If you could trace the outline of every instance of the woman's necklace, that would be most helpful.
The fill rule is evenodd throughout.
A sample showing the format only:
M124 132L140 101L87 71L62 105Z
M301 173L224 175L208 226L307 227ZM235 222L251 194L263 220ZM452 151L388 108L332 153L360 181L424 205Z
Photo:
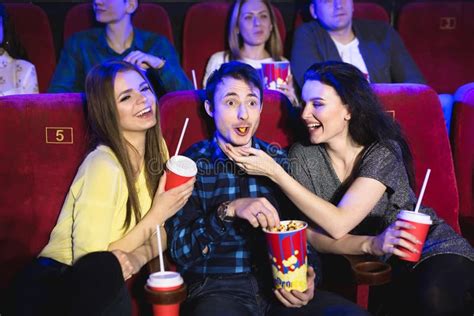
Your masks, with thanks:
M342 183L348 179L351 174L353 170L356 159L360 153L361 149L356 149L353 153L351 158L347 164L346 165L345 160L339 160L342 161L338 164L335 163L335 159L333 159L330 154L331 164L332 164L336 174L340 181Z

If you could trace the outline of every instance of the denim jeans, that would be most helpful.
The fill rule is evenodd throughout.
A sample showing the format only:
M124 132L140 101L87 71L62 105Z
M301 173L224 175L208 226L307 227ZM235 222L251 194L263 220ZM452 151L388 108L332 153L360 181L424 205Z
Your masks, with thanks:
M234 275L215 275L206 277L199 281L191 283L188 288L188 298L182 307L183 314L187 316L219 316L223 315L230 316L243 316L250 315L254 316L275 315L296 315L300 316L309 315L313 316L316 315L334 316L345 315L370 315L353 303L335 294L316 289L314 297L306 306L299 308L288 308L281 304L273 294L267 295L263 294L255 277L250 274L236 274Z

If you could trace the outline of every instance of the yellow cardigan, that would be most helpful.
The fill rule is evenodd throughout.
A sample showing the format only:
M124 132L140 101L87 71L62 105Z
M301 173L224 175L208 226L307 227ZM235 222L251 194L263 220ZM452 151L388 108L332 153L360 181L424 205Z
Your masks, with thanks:
M107 250L110 243L119 239L126 233L123 228L126 212L126 203L128 196L128 191L124 172L115 155L108 146L100 145L87 156L80 166L67 195L57 222L50 236L49 242L38 256L51 258L68 265L71 265L82 256L91 252ZM141 170L136 184L142 217L147 213L151 206L151 199L148 193L144 170ZM136 225L133 218L129 230Z

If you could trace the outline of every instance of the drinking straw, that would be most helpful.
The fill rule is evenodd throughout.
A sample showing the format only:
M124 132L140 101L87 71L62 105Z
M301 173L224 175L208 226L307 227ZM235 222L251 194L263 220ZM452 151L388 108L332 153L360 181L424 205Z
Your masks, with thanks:
M431 172L431 169L427 169L427 171L424 180L418 200L415 208L415 212L418 212L421 204L421 201L423 197L428 180Z
M196 70L192 69L192 74L194 89L197 90L198 90L197 82L196 77L195 71Z
M175 156L178 155L181 144L187 127L189 120L189 118L186 118L182 131L180 137L178 144L176 149Z
M156 232L157 237L158 249L159 253L160 271L161 272L165 272L164 262L163 257L163 253L161 237L161 232L160 225L157 225L156 228L157 234Z

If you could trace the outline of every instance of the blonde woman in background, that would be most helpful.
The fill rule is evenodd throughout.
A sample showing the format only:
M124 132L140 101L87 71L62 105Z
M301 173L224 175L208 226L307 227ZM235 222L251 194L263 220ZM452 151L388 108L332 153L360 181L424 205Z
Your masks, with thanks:
M236 0L231 7L231 12L228 29L228 50L214 53L210 58L207 65L203 83L204 88L211 73L217 69L224 63L235 60L246 63L258 70L262 68L261 63L288 60L283 55L283 46L276 22L275 14L269 0ZM278 85L278 90L286 95L295 106L299 103L295 93L292 76L290 73L289 84Z

